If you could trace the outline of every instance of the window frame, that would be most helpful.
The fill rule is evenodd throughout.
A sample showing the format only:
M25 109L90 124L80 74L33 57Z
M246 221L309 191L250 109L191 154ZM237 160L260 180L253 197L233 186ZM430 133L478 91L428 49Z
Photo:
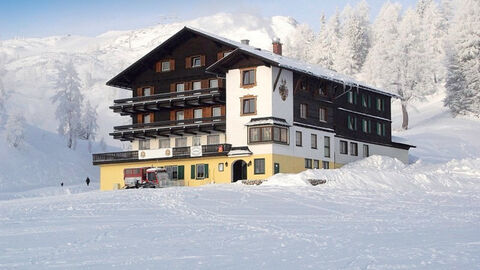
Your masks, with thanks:
M150 139L140 139L142 140L138 140L138 146L139 150L149 150L151 149L150 144Z
M261 174L265 174L265 158L257 158L259 159L254 159L254 174L257 175ZM260 162L260 164L257 164L257 162ZM262 162L264 163L261 163Z
M299 115L301 119L307 119L308 117L308 104L304 103L301 103L299 107Z
M318 111L319 113L319 122L326 123L328 122L328 109L325 107L321 106Z
M241 102L240 114L241 116L256 115L257 113L257 96L244 96L240 98ZM254 106L253 111L252 113L251 109L251 105L249 103L249 112L245 113L244 108L245 110L245 102L248 101L253 101Z
M201 90L202 88L202 82L200 81L193 81L192 84L192 91L195 90ZM197 88L195 88L196 83L199 87Z
M330 163L327 161L322 161L322 168L325 169L330 169Z
M206 173L205 164L195 164L195 179L198 180L202 180L206 178ZM203 176L199 176L199 170L200 172L199 168L202 168L203 172Z
M313 169L320 169L319 165L320 166L319 160L315 159L313 161Z
M313 163L312 159L306 158L305 159L305 168L308 169L312 169L313 167Z
M317 134L312 133L311 136L311 149L317 149L318 147L318 141L317 136L318 138Z
M274 125L269 125L265 126L253 126L248 128L248 144L265 143L275 143L284 144L288 145L288 128ZM264 130L265 130L268 129L270 133L270 137L266 139L264 135L265 134ZM255 131L258 137L258 140L256 140L252 141L252 135ZM277 140L275 134L278 134L274 131L278 129L279 140ZM284 134L285 138L281 135Z
M202 66L201 55L194 55L196 56L191 56L190 59L191 63L189 64L191 64L191 68L197 68ZM199 65L195 65L195 62L198 58L198 61Z
M202 120L194 120L197 119L202 119L203 117L203 109L201 108L195 108L197 109L193 109L193 115L194 123L202 123ZM196 113L199 112L200 112L200 117L196 117Z
M340 140L339 145L340 149L339 150L340 154L347 155L348 155L348 142L344 140Z
M175 139L175 147L187 147L188 145L188 141L186 137L178 137L176 138ZM185 141L185 144L181 146L179 145L178 145L181 140L182 142Z
M302 147L303 141L303 135L301 131L296 131L295 134L295 142L296 146L301 147ZM299 135L301 136L298 136Z
M167 72L172 70L171 67L171 61L169 60L162 60L161 63L161 72ZM164 64L168 64L168 69L166 69L164 68Z
M172 147L171 146L171 142L169 138L167 139L162 138L158 139L158 141L159 149L168 148ZM164 142L168 141L168 147L162 147L162 143L161 142L164 141Z
M363 157L365 158L370 156L369 145L365 144L363 144Z
M324 157L330 158L331 156L330 152L331 150L331 144L330 137L328 136L324 136ZM328 145L327 143L328 141Z
M350 155L353 156L358 156L358 143L354 142L350 142Z
M240 87L243 88L250 88L256 86L257 84L256 67L247 67L249 68L244 68L240 70ZM244 81L245 73L249 72L252 71L253 73L253 82L247 84L244 83ZM249 82L252 81L250 80L249 80ZM250 77L248 78L250 79Z
M216 134L211 134L213 135L207 135L207 145L213 145L220 144L220 135ZM210 140L213 138L217 138L215 143L210 143Z

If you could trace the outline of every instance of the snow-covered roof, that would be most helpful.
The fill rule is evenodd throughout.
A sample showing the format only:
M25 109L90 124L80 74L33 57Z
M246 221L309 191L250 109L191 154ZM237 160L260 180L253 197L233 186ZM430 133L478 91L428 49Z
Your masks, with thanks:
M396 94L390 93L378 88L359 81L351 77L325 68L318 65L307 63L299 60L276 54L275 53L238 42L206 32L202 30L190 27L185 27L191 30L213 38L229 44L238 48L234 52L226 56L207 68L207 70L211 70L215 66L228 60L238 53L243 52L266 60L279 67L292 70L312 76L333 81L354 87L361 87L374 92L393 97L398 97Z
M290 126L287 122L286 120L280 118L272 117L263 117L261 118L252 118L249 122L244 125L248 126L267 125L276 125L288 127Z

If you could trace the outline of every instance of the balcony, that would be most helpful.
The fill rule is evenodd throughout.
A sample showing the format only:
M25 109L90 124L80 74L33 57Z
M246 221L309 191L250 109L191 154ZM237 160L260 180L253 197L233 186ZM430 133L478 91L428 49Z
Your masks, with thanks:
M110 107L113 111L122 115L127 115L151 111L158 111L162 109L176 109L180 108L211 105L218 104L225 104L225 95L224 88L206 88L208 89L193 90L189 90L182 92L177 92L165 93L147 96L142 96L130 98L114 100L114 105Z
M93 154L93 165L107 164L116 163L131 162L151 160L156 160L178 158L187 158L191 157L190 147L173 147L172 150L172 157L163 158L145 159L139 159L138 153L143 150L135 151L115 152L107 153L103 153ZM202 152L201 157L216 156L226 156L231 149L231 144L214 144L210 145L202 145Z
M225 132L226 125L225 116L217 116L219 117L200 118L179 120L167 121L161 121L150 123L134 124L114 127L114 132L109 134L116 139L127 141L131 141L137 139L141 139L176 136L204 134L210 134L212 131Z

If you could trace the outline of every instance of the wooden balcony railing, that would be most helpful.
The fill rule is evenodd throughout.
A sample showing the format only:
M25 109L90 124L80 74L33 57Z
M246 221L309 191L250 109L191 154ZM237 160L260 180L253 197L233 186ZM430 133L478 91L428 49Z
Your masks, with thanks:
M149 129L168 128L178 126L195 125L199 125L211 123L225 123L225 116L218 116L216 117L200 118L190 119L178 120L160 121L149 123L143 123L128 125L118 126L114 127L114 132L120 132L135 131Z

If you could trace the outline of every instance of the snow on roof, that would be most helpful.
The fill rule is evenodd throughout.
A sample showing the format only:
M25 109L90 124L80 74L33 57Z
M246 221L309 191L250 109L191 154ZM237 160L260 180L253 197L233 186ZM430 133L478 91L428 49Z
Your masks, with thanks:
M206 32L202 30L187 26L185 27L189 29L231 45L237 47L236 51L240 50L249 54L254 55L274 63L278 66L287 69L303 73L316 77L333 81L354 87L361 87L371 91L376 92L393 97L398 97L398 95L394 94L356 80L349 76L321 67L321 66L304 62L268 51L238 42ZM219 62L232 56L232 53L216 62L212 66Z
M280 118L272 117L264 117L262 118L252 118L249 122L244 125L248 126L265 125L276 125L289 127L290 126L287 122L286 120Z

